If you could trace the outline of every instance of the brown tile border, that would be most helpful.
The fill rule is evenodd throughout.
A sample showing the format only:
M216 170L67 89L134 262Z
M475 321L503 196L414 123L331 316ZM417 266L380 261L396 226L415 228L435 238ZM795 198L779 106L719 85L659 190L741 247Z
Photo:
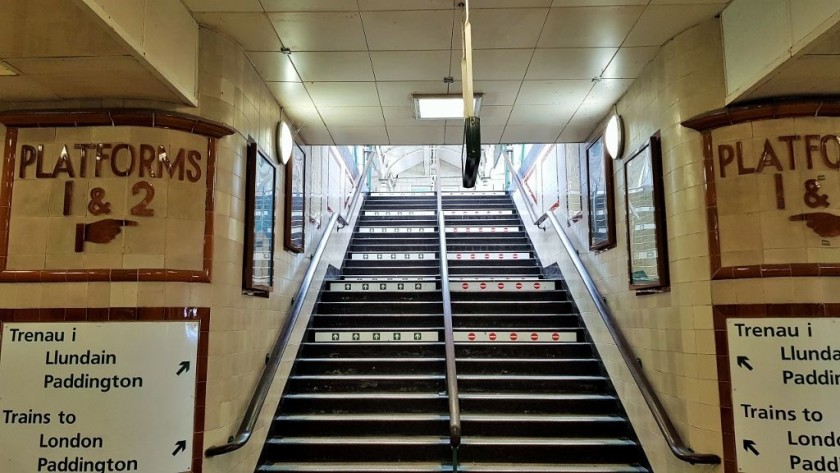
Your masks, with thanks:
M0 122L10 128L59 127L114 126L139 126L179 130L214 138L219 138L235 133L234 129L224 124L199 117L177 112L148 109L95 109L83 110L24 110L0 112Z
M712 129L753 121L806 116L811 117L840 117L840 99L822 101L774 101L748 105L727 107L702 114L682 122L683 126L701 131L705 189L705 198L711 279L718 280L749 278L793 277L833 277L840 276L840 263L805 263L732 266L723 267L720 237L720 231L714 168ZM777 194L776 199L784 198Z
M226 126L187 115L149 110L82 111L52 112L0 112L0 122L8 125L5 139L4 170L0 179L0 283L31 283L107 281L114 282L161 281L172 282L209 283L212 279L214 215L214 197L216 173L216 138L232 134L234 130ZM207 165L205 207L205 223L202 256L203 266L201 270L152 269L94 269L38 270L7 270L8 249L12 211L12 199L18 127L55 127L102 126L145 126L174 129L207 136Z
M118 323L122 321L141 321L156 322L179 321L199 321L199 336L197 358L192 469L192 473L201 473L203 456L208 358L210 315L210 309L206 307L112 307L110 308L49 308L17 309L0 309L0 331L4 322L105 322Z
M727 318L758 318L781 317L789 318L806 317L814 317L827 318L840 317L840 303L793 303L789 304L755 304L733 305L713 305L713 318L720 406L724 453L724 473L738 473L736 451L737 447L734 432L734 422L731 389L731 379L727 335Z

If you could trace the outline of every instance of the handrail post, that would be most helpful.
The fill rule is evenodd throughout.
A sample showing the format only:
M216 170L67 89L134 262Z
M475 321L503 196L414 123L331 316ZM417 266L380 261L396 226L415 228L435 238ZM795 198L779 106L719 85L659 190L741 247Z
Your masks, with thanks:
M288 344L293 329L301 312L307 294L324 251L340 216L341 211L336 211L331 217L326 226L299 288L289 309L288 314L281 328L245 413L236 435L230 437L227 444L210 447L204 452L207 457L212 457L238 450L249 441L281 361L285 349ZM363 178L371 166L372 160L368 160L362 173L359 177L351 203L347 210L347 216L345 220L349 221L358 201L363 185Z
M668 414L646 376L639 362L623 334L614 321L614 317L604 301L605 301L571 242L553 212L548 211L538 218L537 213L528 199L520 176L514 170L510 159L506 155L505 160L506 166L512 176L517 188L525 201L534 224L540 223L548 219L561 241L605 325L639 389L670 449L676 458L692 464L720 464L721 460L719 455L696 453L686 446L673 424Z
M437 176L435 180L438 230L439 240L440 275L443 304L445 348L446 375L450 421L450 444L453 449L453 458L456 458L456 453L461 441L461 424L460 419L459 396L457 382L451 303L448 268L445 221L442 205L441 174L439 159L436 163ZM457 469L457 464L452 466Z

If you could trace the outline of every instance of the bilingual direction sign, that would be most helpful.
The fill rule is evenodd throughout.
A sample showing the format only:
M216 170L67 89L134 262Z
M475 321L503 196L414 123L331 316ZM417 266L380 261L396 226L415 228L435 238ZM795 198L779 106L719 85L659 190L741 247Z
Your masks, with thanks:
M840 323L834 318L728 318L727 327L734 425L738 471L749 473L778 472L840 472L840 411L837 407L840 396Z
M83 323L4 323L0 359L0 472L112 472L177 473L191 470L195 398L196 365L199 333L199 322L131 322Z

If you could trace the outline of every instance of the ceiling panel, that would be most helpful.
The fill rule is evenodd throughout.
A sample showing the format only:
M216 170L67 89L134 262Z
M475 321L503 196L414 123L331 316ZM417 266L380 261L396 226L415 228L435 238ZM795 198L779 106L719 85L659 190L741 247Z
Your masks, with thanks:
M500 142L507 143L553 143L561 132L562 126L553 126L549 125L539 126L514 126L508 125L505 129Z
M194 12L262 12L263 10L259 0L182 0L187 7Z
M479 50L473 51L473 80L522 80L525 76L533 49L494 49L492 50ZM453 52L451 59L451 68L453 77L458 81L461 77L460 63L461 57L461 52Z
M512 111L508 122L508 126L517 126L524 125L540 127L544 125L561 126L565 125L571 118L579 106L579 103L572 103L545 105L515 105Z
M534 53L526 76L526 80L545 79L591 79L599 76L610 63L617 50L616 48L565 48L563 49L537 49Z
M391 0L358 0L358 5L361 10L413 10L436 9L453 9L453 2L450 0L401 0L397 1Z
M310 145L333 145L334 143L330 134L326 127L312 127L304 126L299 132L300 136L303 138L304 142Z
M353 11L357 10L356 0L259 0L266 12L297 11Z
M479 111L479 116L481 120L481 127L488 126L503 126L507 123L513 107L511 106L486 106L483 103ZM459 125L463 127L463 119L459 119L457 120L448 120L446 125L451 126Z
M632 83L633 79L604 79L594 83L592 90L583 103L602 103L611 105L615 103L620 99Z
M563 103L574 102L580 103L586 96L592 88L593 84L592 80L559 80L555 81L525 81L522 85L516 103L518 105L522 104L527 105Z
M323 127L324 125L319 113L317 109L313 106L311 107L284 107L283 111L291 120L296 127L300 127L304 126L309 127Z
M651 0L553 0L552 7L571 7L610 6L616 6L639 5L643 6L648 4ZM676 0L669 3L678 3Z
M442 81L449 74L450 62L450 53L447 49L437 51L374 51L370 53L370 58L373 64L375 75L377 81L402 81L419 80Z
M604 78L637 78L643 69L655 56L659 49L658 45L653 47L623 47L619 49L615 56L607 67L603 74Z
M294 108L309 107L315 107L305 87L302 83L290 82L267 82L267 86L282 107L290 107Z
M359 12L289 12L287 13L269 13L269 17L285 47L289 48L293 51L363 51L367 49L365 37Z
M326 126L330 128L355 126L368 127L385 126L381 107L376 106L374 107L317 107Z
M209 12L207 13L194 13L194 17L197 22L225 35L233 38L247 51L280 51L282 45L271 23L266 15L262 13L225 13Z
M470 18L472 34L472 49L501 49L534 48L549 10L548 8L518 9L482 9L471 11ZM461 46L460 19L459 15L454 47L460 50Z
M447 85L441 81L402 81L400 82L379 82L377 86L381 103L383 107L398 106L408 106L412 105L411 94L443 94L447 93Z
M652 5L647 7L630 33L623 46L658 46L690 27L714 16L722 10L723 5L719 4L699 5Z
M305 84L316 107L357 106L379 106L379 100L375 84L372 82L313 82Z
M290 55L291 60L303 81L373 81L374 77L368 52L297 52Z
M419 10L417 11L366 11L361 13L370 50L441 50L450 48L453 28L454 10Z
M484 144L495 144L500 142L505 126L482 126L480 131L481 135L481 142ZM464 143L463 130L463 125L458 126L447 126L446 129L445 144L454 145L461 145Z
M247 54L252 63L255 67L262 78L266 81L300 82L300 78L291 61L290 56L273 52L249 52Z
M445 126L442 122L438 122L435 126L417 127L412 127L388 126L387 133L391 144L400 145L421 145L433 143L440 143L444 142Z
M521 85L521 81L474 81L474 91L482 93L482 105L512 105L514 104ZM452 86L451 90L455 93L460 93L462 87L462 82L456 81Z
M586 7L552 8L550 12L538 44L539 48L576 47L619 47L644 9L640 6L616 6L612 7Z
M350 145L374 145L389 144L388 137L385 127L331 127L330 131L333 138L337 144Z
M592 133L595 127L598 123L593 124L588 121L577 122L572 121L564 128L557 141L561 143L578 143L585 142Z
M28 101L35 100L42 101L59 99L60 97L50 89L37 83L30 78L25 76L2 76L0 79L0 101Z
M544 7L549 7L553 0L472 0L470 3L470 9L497 8L521 8Z

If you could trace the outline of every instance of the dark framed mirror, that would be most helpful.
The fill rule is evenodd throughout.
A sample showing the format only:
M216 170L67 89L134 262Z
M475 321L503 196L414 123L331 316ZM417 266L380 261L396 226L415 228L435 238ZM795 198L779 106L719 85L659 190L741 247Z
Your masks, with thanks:
M297 143L293 148L291 157L285 168L285 205L284 246L287 250L297 253L304 252L306 220L305 215L305 184L306 158L304 150Z
M250 294L267 297L273 288L273 273L275 230L275 207L277 183L276 178L276 169L267 155L259 151L256 142L249 142L247 146L246 159L246 181L245 244L243 262L243 291Z
M589 219L589 236L590 250L604 250L615 246L616 242L612 163L608 158L603 145L603 137L600 137L587 147L586 152L587 182L587 195Z
M625 191L627 214L628 263L629 285L631 289L657 289L667 287L669 282L667 243L661 149L660 138L658 132L625 162Z

